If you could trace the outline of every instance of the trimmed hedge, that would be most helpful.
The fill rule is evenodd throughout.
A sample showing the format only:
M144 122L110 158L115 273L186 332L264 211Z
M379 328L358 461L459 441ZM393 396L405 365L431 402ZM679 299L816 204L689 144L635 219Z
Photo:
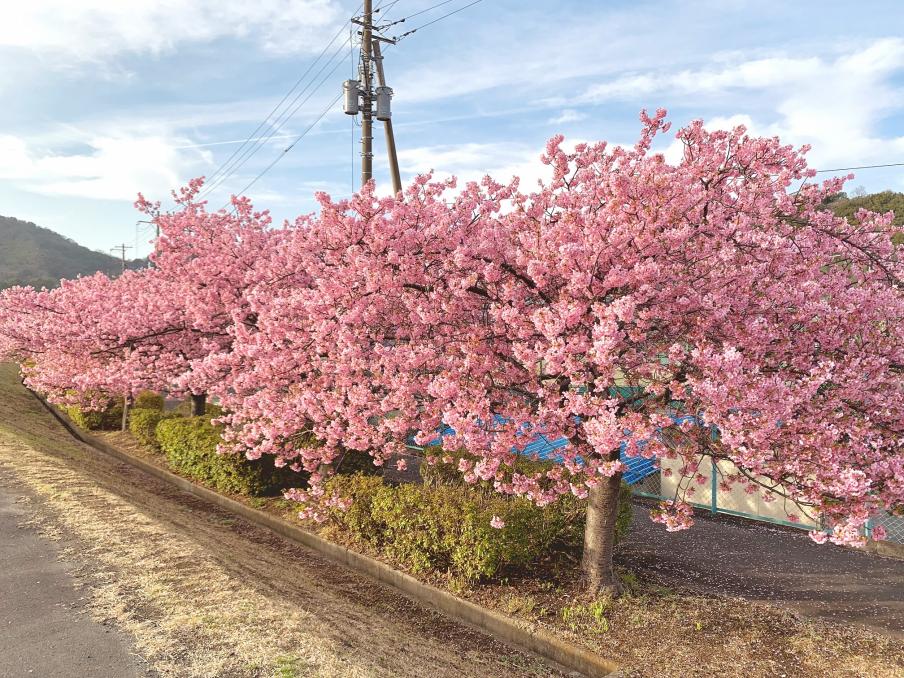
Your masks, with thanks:
M165 402L163 395L150 391L143 391L136 396L133 406L134 410L154 410L163 411Z
M156 435L157 426L162 421L169 419L179 418L179 415L175 413L164 413L162 409L152 408L139 408L137 407L129 412L129 429L136 438L142 443L155 449L159 449L159 444Z
M89 430L120 430L122 425L123 407L123 402L111 399L106 407L101 410L85 410L75 405L64 407L65 411L75 424L81 428Z
M546 555L556 541L579 542L583 526L583 510L578 501L567 498L546 507L538 507L526 499L484 492L481 488L408 484L393 487L384 485L380 477L357 474L349 476L336 475L327 482L327 490L353 500L349 510L331 509L331 517L352 540L376 548L386 557L409 568L415 573L445 571L469 581L491 577L507 566L528 566ZM494 515L506 523L502 529L495 529L489 524Z
M272 496L287 488L303 486L306 482L306 475L294 472L287 467L275 468L273 455L265 455L259 460L249 460L237 454L218 454L216 450L221 440L221 428L210 423L209 416L198 417L165 419L159 422L156 428L157 441L172 468L182 474L222 492L252 496Z
M457 487L480 487L486 492L494 492L491 482L482 481L472 486L468 486L464 481L462 474L458 469L459 458L474 458L461 451L449 453L440 447L427 447L424 454L435 456L440 460L433 466L423 462L420 471L424 484L436 487L449 486ZM620 487L618 516L616 522L616 543L622 540L629 531L633 516L632 491L630 486L623 482ZM514 470L528 476L549 470L554 466L553 462L545 460L535 460L524 456L520 456L515 459ZM557 501L569 504L579 503L583 514L583 503L570 496L564 496ZM583 539L583 515L581 517L580 538ZM441 461L443 457L451 457L452 461L446 464Z

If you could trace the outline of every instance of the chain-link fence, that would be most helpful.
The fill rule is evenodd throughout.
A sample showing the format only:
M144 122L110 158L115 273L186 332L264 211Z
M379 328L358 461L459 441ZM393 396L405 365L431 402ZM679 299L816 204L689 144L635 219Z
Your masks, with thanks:
M764 522L809 530L817 529L820 525L805 515L795 515L795 509L784 505L780 500L770 502L763 499L762 493L746 493L741 485L728 490L718 484L718 477L730 469L722 468L720 461L720 466L710 463L701 465L696 481L681 492L685 499L699 510L707 510L715 514L727 514ZM651 469L643 477L637 478L631 484L635 496L658 500L675 499L679 475L665 459L665 468ZM885 532L884 538L890 542L904 544L904 516L896 516L886 513L869 520L865 533L871 538L876 527L881 526Z
M872 536L874 531L877 526L881 526L886 531L885 540L895 543L904 544L904 516L895 516L888 513L884 513L871 519L868 524L867 529L867 536Z

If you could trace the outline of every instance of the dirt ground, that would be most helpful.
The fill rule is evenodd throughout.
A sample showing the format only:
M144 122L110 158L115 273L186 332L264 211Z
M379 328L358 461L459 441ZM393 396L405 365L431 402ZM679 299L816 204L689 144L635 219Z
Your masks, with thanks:
M637 506L629 538L620 546L618 559L638 573L664 583L678 585L701 594L718 594L743 597L748 600L779 603L808 617L868 627L904 640L904 561L855 549L815 544L803 530L772 527L762 523L709 515L701 511L693 529L670 534L651 521L646 506Z
M8 494L28 498L29 519L40 526L43 537L73 544L62 554L87 590L87 605L95 619L110 623L127 634L136 650L159 676L277 676L284 678L295 676L431 676L551 676L562 675L539 660L416 604L395 591L356 574L122 464L118 464L67 438L64 432L26 391L10 387L7 374L0 392L0 483Z

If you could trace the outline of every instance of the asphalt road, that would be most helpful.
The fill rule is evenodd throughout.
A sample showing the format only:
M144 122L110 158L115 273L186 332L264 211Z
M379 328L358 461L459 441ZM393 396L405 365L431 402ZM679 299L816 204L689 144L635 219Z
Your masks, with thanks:
M71 678L77 676L90 676L94 678L127 678L147 675L138 660L131 654L129 640L112 628L93 620L85 610L77 583L58 559L59 551L57 544L38 535L35 529L21 525L28 515L17 500L22 497L0 484L0 674L5 678Z

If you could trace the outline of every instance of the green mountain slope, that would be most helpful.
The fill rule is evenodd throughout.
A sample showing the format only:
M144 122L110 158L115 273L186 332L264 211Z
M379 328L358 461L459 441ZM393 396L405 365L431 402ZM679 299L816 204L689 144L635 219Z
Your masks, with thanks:
M904 226L904 193L889 191L853 197L849 197L844 193L838 194L825 204L838 215L852 220L857 211L861 208L883 214L891 211L895 213L894 223L898 226ZM892 241L899 245L904 244L904 230L896 232Z
M110 274L117 274L121 269L121 263L115 257L88 249L59 234L31 223L8 217L0 216L0 289L16 285L28 285L52 287L57 286L61 278L71 278L100 271ZM131 268L143 262L129 262Z

